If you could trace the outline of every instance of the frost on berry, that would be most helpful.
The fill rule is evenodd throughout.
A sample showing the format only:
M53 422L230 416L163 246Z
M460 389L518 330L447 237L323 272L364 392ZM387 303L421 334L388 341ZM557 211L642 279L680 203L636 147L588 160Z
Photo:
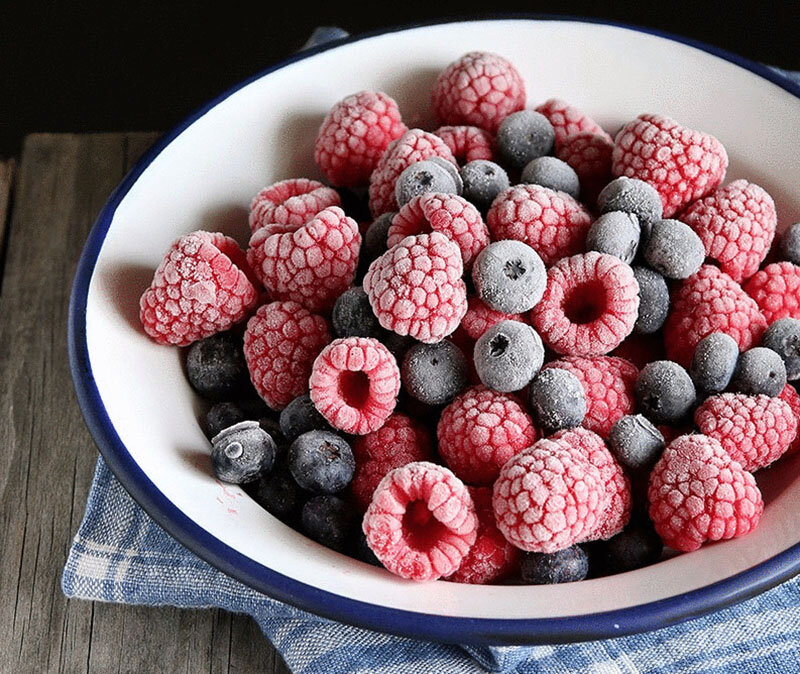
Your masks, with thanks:
M460 325L472 340L477 340L484 332L498 323L505 320L515 320L521 322L525 322L524 316L520 314L511 314L498 311L488 306L479 298L471 295L468 299L468 306L467 311Z
M313 180L301 178L281 181L265 188L254 197L250 205L249 222L251 232L272 224L285 225L295 228L302 226L327 207L341 205L339 194L333 189Z
M748 295L756 302L767 323L770 324L782 318L800 318L800 267L789 262L784 261L770 264L753 275L743 286Z
M611 179L611 159L613 144L605 132L601 135L589 132L583 132L565 138L556 149L556 157L567 163L579 177L581 188L581 197L584 202L591 204L595 202L599 193Z
M492 134L485 130L474 126L442 126L433 133L440 137L448 147L457 161L462 164L478 160L487 160L491 161L495 158L493 150L494 140Z
M533 109L545 116L553 127L555 134L555 143L557 149L568 137L583 133L601 136L610 142L611 138L595 121L575 107L560 99L554 98L546 101Z

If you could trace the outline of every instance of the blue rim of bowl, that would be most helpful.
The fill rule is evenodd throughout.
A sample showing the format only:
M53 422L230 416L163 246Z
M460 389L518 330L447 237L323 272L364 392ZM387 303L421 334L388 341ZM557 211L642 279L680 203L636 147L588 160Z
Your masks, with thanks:
M800 572L800 543L745 571L702 588L662 600L612 611L553 618L521 619L469 618L433 615L370 604L328 592L287 577L244 556L204 530L170 502L139 467L118 436L108 416L92 373L86 337L86 311L89 287L95 265L117 207L145 169L167 145L200 117L243 87L283 67L337 47L388 33L451 23L465 23L455 18L393 27L327 42L296 54L243 81L199 108L155 143L137 163L110 196L92 228L79 261L70 299L68 326L69 363L79 404L89 429L106 463L128 492L157 523L198 556L230 576L266 595L321 616L373 630L421 639L464 644L508 645L575 642L617 637L662 628L740 602L773 587ZM800 98L800 86L769 68L722 49L695 40L652 29L597 19L552 15L515 13L472 17L467 23L490 20L569 21L610 26L647 34L690 46L739 66L771 82Z

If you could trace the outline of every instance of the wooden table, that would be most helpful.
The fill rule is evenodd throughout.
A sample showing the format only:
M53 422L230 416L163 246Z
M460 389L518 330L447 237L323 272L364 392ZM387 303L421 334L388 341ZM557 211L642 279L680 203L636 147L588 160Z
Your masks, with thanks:
M26 138L20 161L0 161L0 263L3 272L0 293L0 449L1 542L0 569L0 672L287 672L285 665L251 618L216 610L137 607L66 599L60 591L60 576L70 544L82 517L97 453L78 408L68 370L66 339L67 307L72 278L86 235L108 195L157 135L150 133L113 133L88 135L38 134Z

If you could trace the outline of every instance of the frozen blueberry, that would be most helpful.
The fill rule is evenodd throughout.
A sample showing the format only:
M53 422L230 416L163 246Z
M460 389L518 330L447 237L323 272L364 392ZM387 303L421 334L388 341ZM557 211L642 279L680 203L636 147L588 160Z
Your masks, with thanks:
M771 349L763 347L756 347L743 352L739 357L738 362L731 381L731 389L749 395L755 395L762 394L773 397L778 396L786 385L787 379L786 369L783 360L780 355Z
M553 156L542 156L534 159L527 164L521 173L520 182L524 184L536 184L550 189L567 193L575 199L579 199L580 189L579 179L574 169L565 162Z
M524 583L538 585L574 582L582 580L586 577L589 569L588 557L583 549L577 545L550 554L530 552L523 553L521 564L521 576Z
M506 117L501 123L498 129L495 141L497 150L502 160L510 167L521 170L533 159L551 153L554 145L555 135L552 125L544 115L531 110L521 110Z
M304 433L314 430L329 430L329 425L325 419L319 412L312 401L309 394L303 394L290 402L281 413L279 422L281 432L288 442L292 442Z
M617 458L623 465L636 469L654 464L659 457L665 446L665 440L660 431L647 419L641 415L627 415L620 418L612 427L608 438L610 447Z
M783 234L781 238L781 252L784 258L796 265L800 265L800 221L790 226Z
M664 323L669 312L670 304L669 290L665 280L660 274L645 267L633 267L634 275L639 285L639 297L640 301L637 320L634 325L634 331L640 334L651 334L659 330Z
M455 194L460 195L463 193L463 187L464 189L463 181L458 168L455 164L439 156L432 156L426 159L444 168L452 177L455 188Z
M248 392L251 387L248 369L244 357L242 337L229 332L223 332L195 342L186 351L186 371L189 382L200 395L211 400L234 399Z
M463 197L481 209L487 209L497 196L501 192L511 185L506 171L496 163L486 160L475 160L463 166L460 172L463 183Z
M687 278L699 270L705 258L705 249L699 236L687 225L677 220L668 219L655 222L645 243L644 250L644 257L650 267L657 271L667 278L674 279L683 279Z
M434 344L416 344L407 351L402 361L401 376L403 387L414 399L429 405L440 405L448 403L463 390L467 383L468 363L462 351L450 341L441 341Z
M663 550L663 543L651 525L634 524L602 544L598 557L601 568L605 574L621 573L644 567L655 563L660 560Z
M737 342L731 337L724 333L717 332L709 335L702 339L696 346L690 369L690 374L697 389L705 393L718 393L724 391L728 386L735 370L739 356L739 348Z
M211 461L215 476L225 482L240 484L252 481L271 470L277 453L276 443L260 426L257 421L244 421L225 429L212 439Z
M514 314L529 311L540 301L546 286L547 276L544 264L535 250L523 242L509 239L491 243L478 254L473 267L472 276L477 294L488 306L501 312Z
M246 420L248 418L238 404L233 402L221 402L213 405L208 411L205 416L205 423L204 425L206 436L210 439L219 434L222 430Z
M474 348L474 362L477 373L482 383L491 389L502 392L511 392L520 390L533 379L543 364L544 356L544 349L541 338L532 327L522 322L511 320L504 320L489 328L476 342Z
M299 486L314 493L336 493L345 488L351 481L354 473L355 463L351 447L343 438L331 432L323 430L314 430L301 435L293 441L289 448L288 459L290 469Z
M788 381L794 381L800 378L800 321L793 318L783 318L772 323L765 332L761 342L764 347L771 349L780 355L784 362Z
M364 235L361 251L361 256L367 261L372 261L382 255L387 249L388 231L396 212L389 212L381 215L372 222L367 229Z
M640 372L636 382L635 391L640 410L654 423L669 423L679 421L690 411L696 400L696 392L693 382L686 370L676 362L665 360L650 362Z
M368 564L380 567L384 566L375 555L368 545L366 540L366 536L362 530L359 534L357 539L355 552L356 558Z
M617 211L613 211L602 215L592 224L587 234L586 245L587 250L614 255L627 264L632 262L638 249L640 237L640 228L637 217L632 214Z
M327 547L340 552L345 552L357 535L359 520L358 513L352 505L340 497L328 494L324 494L310 499L305 503L302 509L301 520L304 533L310 538Z
M280 520L287 523L294 521L307 494L296 483L285 461L280 463L269 473L261 477L248 485L248 493L257 503L271 514Z
M337 298L332 311L331 321L336 337L364 337L381 338L382 328L370 304L367 293L360 287L354 287L347 290Z
M597 204L600 213L605 213L613 211L621 211L636 215L645 237L649 231L652 224L663 217L663 206L659 193L649 184L640 180L623 176L615 179L608 183L598 195Z
M429 192L448 193L457 193L456 184L450 172L438 163L427 160L423 160L408 166L400 175L395 184L395 196L398 206L403 206L415 197Z
M587 411L587 403L583 386L576 376L569 371L558 368L548 368L541 371L532 382L529 388L529 403L535 419L539 426L551 432L567 428L572 428L581 424Z

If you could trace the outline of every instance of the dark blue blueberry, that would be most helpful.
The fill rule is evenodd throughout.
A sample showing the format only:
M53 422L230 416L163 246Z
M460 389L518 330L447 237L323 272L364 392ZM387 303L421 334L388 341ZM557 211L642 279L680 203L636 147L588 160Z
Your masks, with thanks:
M620 211L636 215L645 237L648 233L653 223L663 218L663 206L659 193L649 184L640 180L623 176L615 179L606 185L597 197L597 207L601 214L613 211Z
M187 349L186 358L186 371L188 380L197 393L203 397L212 400L228 400L235 399L249 392L251 387L248 369L244 358L242 337L230 332L223 332L196 342Z
M574 582L582 580L586 577L589 569L588 557L583 549L576 545L551 554L528 552L523 554L521 562L521 575L524 583L536 585Z
M648 419L641 415L627 415L622 417L612 426L608 440L610 446L613 453L622 464L633 469L637 469L654 464L660 456L665 446L665 440L662 434Z
M415 399L428 405L441 405L449 402L464 389L467 383L468 373L468 362L460 349L450 341L441 341L434 344L415 344L406 353L401 365L401 377L404 389Z
M705 260L705 249L699 236L685 223L672 219L658 220L653 224L644 246L643 255L648 265L663 276L670 279L685 279L698 271Z
M556 368L546 368L539 373L529 387L529 404L534 417L540 427L550 432L568 428L573 428L581 424L587 411L587 403L583 386L576 376L567 370Z
M640 371L636 384L635 391L640 411L655 423L671 423L680 421L691 410L696 400L695 386L686 370L676 362L665 360L650 362Z
M555 135L552 125L544 115L531 110L521 110L508 116L501 122L496 135L495 142L498 153L504 163L511 168L521 170L531 161L536 158L551 153L554 145Z
M304 505L302 509L301 520L304 533L310 538L327 547L337 551L344 552L350 547L357 534L360 519L357 510L350 504L342 498L328 494L312 497Z
M523 242L509 239L491 243L479 253L474 263L472 276L477 294L489 307L505 313L523 313L533 308L541 299L547 283L547 273L543 262L535 250Z
M353 287L341 294L337 299L333 307L331 320L336 337L365 337L380 338L382 334L381 326L371 307L367 293L360 287Z
M553 156L542 156L534 159L527 164L520 175L520 183L539 185L557 191L565 192L575 199L579 199L580 191L580 184L579 179L574 169L565 162Z
M204 430L208 438L210 439L219 434L222 430L246 420L248 418L238 404L233 402L221 402L213 405L208 411L205 416Z
M387 247L388 231L396 212L389 212L381 215L372 222L367 229L364 236L360 257L366 262L370 262L376 259L387 251Z
M648 525L631 525L623 531L602 544L598 556L601 569L607 575L626 572L654 564L660 560L663 550L663 543L653 527Z
M288 454L289 467L299 486L314 493L336 493L345 488L351 481L354 473L355 463L351 447L343 438L331 432L323 430L314 430L301 435L291 443Z
M395 196L398 206L402 207L416 196L433 192L454 194L458 192L458 187L451 172L440 164L429 160L422 160L407 167L400 175L395 184Z
M636 215L615 211L601 215L591 226L587 234L586 245L587 250L613 255L619 258L629 265L635 257L638 249L640 237L640 227Z
M771 349L763 347L756 347L743 352L739 357L738 362L731 381L731 389L749 395L763 394L772 397L778 396L785 386L787 381L786 369L783 360L780 355Z
M538 333L530 326L522 322L511 320L504 320L489 328L476 342L474 348L474 364L478 375L482 383L491 389L502 392L511 392L520 390L534 378L543 364L544 356L544 346Z
M652 334L661 328L665 321L669 312L670 304L669 290L665 280L660 274L645 267L633 267L633 272L639 286L639 297L640 301L637 319L634 326L634 331L640 334Z
M783 234L781 238L781 252L784 258L796 265L800 265L800 221L790 226Z
M211 458L214 473L218 479L228 483L241 484L252 481L271 470L274 464L277 452L276 444L269 434L264 431L256 421L243 421L224 430L213 438Z
M739 356L739 348L737 342L731 337L724 333L717 332L709 335L702 339L696 346L690 369L690 375L697 389L707 394L719 393L725 390L728 386L735 370Z
M498 195L511 185L506 171L496 163L486 160L474 160L464 165L460 172L463 183L463 197L482 210L488 209L491 204Z
M261 477L247 486L247 492L258 504L278 519L286 523L294 523L298 516L301 507L308 494L299 487L293 477L285 461L276 466L271 472Z
M290 402L281 413L279 423L282 434L290 444L301 435L312 430L330 430L329 424L319 412L312 401L309 394L303 394Z
M446 170L450 175L453 181L455 188L455 194L462 195L464 185L458 167L453 163L439 156L430 156L427 161L433 162Z
M787 380L794 381L800 378L800 321L794 318L783 318L772 323L765 332L762 341L762 346L774 350L783 360L787 375Z
M361 531L358 536L355 553L356 553L356 558L368 564L381 567L383 566L379 559L375 555L373 551L369 547L367 543L365 534Z

